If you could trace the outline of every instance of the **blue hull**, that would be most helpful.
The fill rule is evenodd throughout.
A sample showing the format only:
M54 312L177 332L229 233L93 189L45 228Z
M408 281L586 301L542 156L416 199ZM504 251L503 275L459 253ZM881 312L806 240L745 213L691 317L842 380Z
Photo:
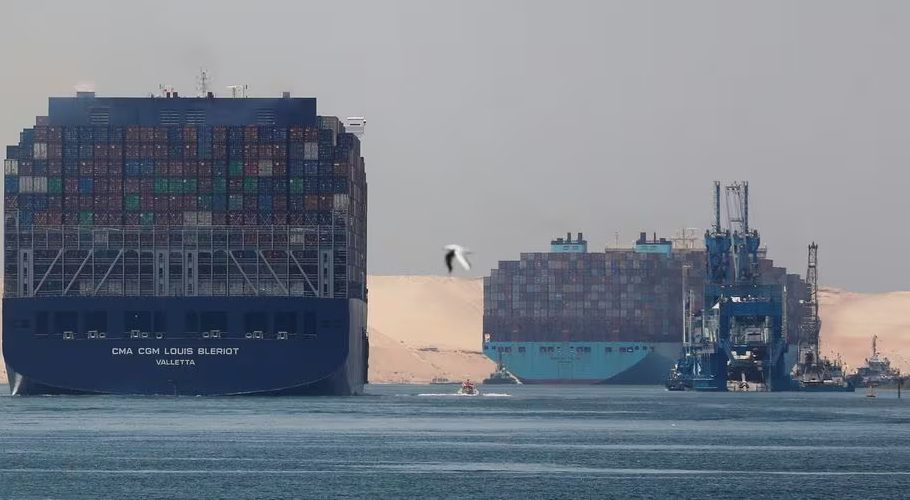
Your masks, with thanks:
M345 395L362 393L367 367L366 304L359 300L286 297L124 297L86 298L53 297L3 300L3 350L13 394L51 394L70 393L208 395L266 394L308 394ZM197 331L193 314L217 319L219 335ZM146 330L129 328L143 312L160 324ZM86 327L99 324L99 313L103 310L105 331ZM250 317L265 321L250 333Z
M618 384L662 384L682 345L677 343L608 342L488 342L484 344L484 355L497 362L501 361L505 368L525 384L549 384L558 383L581 384L613 383Z
M580 341L576 342L485 342L483 354L497 363L501 361L505 368L523 383L530 384L594 384L603 383L620 384L663 385L682 350L682 343L667 342L655 343L626 341L608 342ZM796 355L791 355L792 349L785 361L792 367Z

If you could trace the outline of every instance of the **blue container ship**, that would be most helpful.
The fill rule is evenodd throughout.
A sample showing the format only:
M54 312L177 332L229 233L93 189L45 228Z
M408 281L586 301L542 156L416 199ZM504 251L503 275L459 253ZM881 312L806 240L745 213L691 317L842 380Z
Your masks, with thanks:
M163 394L186 395L293 394L346 395L361 393L367 380L368 358L366 276L366 177L359 139L337 118L317 115L315 98L217 98L210 93L189 99L169 90L159 97L105 98L89 93L50 99L48 116L37 117L35 126L22 131L19 144L7 147L5 170L3 349L12 394Z
M522 253L518 261L501 261L484 280L484 353L523 383L538 384L663 384L681 352L683 326L686 321L683 296L688 296L690 310L702 310L706 254L684 239L673 241L642 233L632 248L609 248L601 252L590 252L581 232L574 238L570 235L552 240L549 252ZM764 257L760 262L765 278L774 283L788 286L788 300L793 312L788 318L794 342L799 322L799 302L806 288L800 277L774 265ZM701 330L694 320L692 332Z

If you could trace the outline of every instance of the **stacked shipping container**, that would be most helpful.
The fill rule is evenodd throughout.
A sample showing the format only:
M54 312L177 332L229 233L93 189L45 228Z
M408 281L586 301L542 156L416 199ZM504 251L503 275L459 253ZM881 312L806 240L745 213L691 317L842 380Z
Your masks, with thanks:
M669 256L658 253L639 253L632 249L609 249L602 253L522 253L519 261L502 261L484 280L484 332L497 342L524 341L615 341L680 342L682 332L683 266L690 266L687 275L687 288L694 291L692 307L696 311L702 309L704 279L705 253L701 250L675 250ZM796 335L800 309L792 306L804 297L805 287L798 275L787 275L786 270L774 267L770 261L763 260L764 281L788 286L788 302L791 306L788 320L791 337Z
M240 107L258 100L202 99L91 99L91 106L109 105L105 112L115 116L119 108L134 108L133 114L138 116L151 104L159 113L151 123L144 117L115 121L91 108L91 123L70 124L58 117L39 118L35 127L22 131L18 145L8 147L4 163L7 248L7 290L20 290L15 245L21 246L24 234L51 230L97 232L110 229L185 232L185 228L323 228L310 243L313 249L331 246L336 263L333 268L340 282L353 281L354 288L363 289L365 270L366 181L358 138L345 132L338 118L302 116L310 123L276 123L276 117L297 105L289 99L263 99L272 109L259 110L259 124L222 123L197 118L222 106ZM172 111L166 108L186 105L199 104L202 110ZM83 107L79 97L72 102Z

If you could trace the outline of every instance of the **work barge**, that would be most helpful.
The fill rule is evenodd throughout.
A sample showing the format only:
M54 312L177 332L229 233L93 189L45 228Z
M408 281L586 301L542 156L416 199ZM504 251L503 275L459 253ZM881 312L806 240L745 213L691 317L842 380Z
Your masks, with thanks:
M684 304L683 352L668 376L666 387L671 390L718 391L836 391L853 389L844 380L840 365L821 358L818 353L820 325L817 296L817 244L810 245L805 297L800 302L800 311L787 311L786 287L762 280L760 263L761 243L759 232L750 225L749 182L737 182L722 187L716 180L713 187L713 225L705 233L705 271L702 310L694 310L695 301L690 290ZM801 315L795 365L790 361L787 326L788 313ZM726 226L722 220L722 199L726 207Z

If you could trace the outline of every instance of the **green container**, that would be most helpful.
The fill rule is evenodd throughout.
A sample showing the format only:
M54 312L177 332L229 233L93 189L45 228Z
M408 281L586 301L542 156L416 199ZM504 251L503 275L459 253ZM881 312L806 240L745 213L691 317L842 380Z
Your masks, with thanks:
M258 178L254 177L246 177L243 181L243 185L244 193L253 194L258 193Z
M184 178L171 178L169 181L169 188L168 192L171 194L182 194L184 191Z
M228 170L229 176L238 177L243 175L243 161L231 161L229 164L229 168Z
M167 194L169 189L168 178L164 177L157 177L155 181L154 189L156 194Z
M226 193L227 191L226 187L227 183L225 178L214 178L213 181L213 193Z
M129 194L124 196L124 208L128 211L139 211L140 198L138 194Z
M47 188L49 194L58 194L62 193L62 186L63 188L62 178L58 177L49 177L47 181Z
M81 211L79 214L79 221L80 225L88 226L93 225L93 211Z
M198 210L209 211L212 209L212 195L201 195L197 197L197 206Z
M300 194L304 193L304 182L303 178L291 178L289 182L290 193L295 194Z
M154 223L154 213L141 213L139 217L140 223L140 224L146 226L155 224Z
M229 195L228 202L228 209L232 211L238 211L243 210L243 195Z
M192 194L197 192L198 186L198 182L196 178L186 178L184 182L184 192L188 194Z

